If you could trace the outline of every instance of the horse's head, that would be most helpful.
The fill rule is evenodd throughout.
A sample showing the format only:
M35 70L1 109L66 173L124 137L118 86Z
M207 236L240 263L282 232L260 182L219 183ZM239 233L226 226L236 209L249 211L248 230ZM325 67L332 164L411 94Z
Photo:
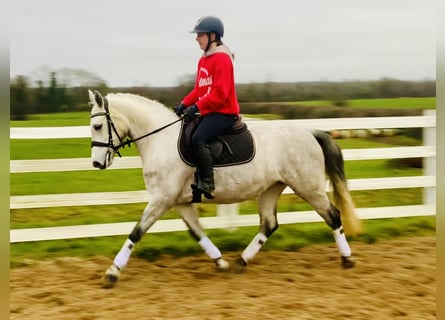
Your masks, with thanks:
M116 126L111 117L107 98L105 98L97 91L88 90L89 96L89 106L91 107L90 120L90 125L92 141L91 144L92 149L91 156L93 166L100 169L105 169L111 165L113 161L115 153L118 153L118 149L122 146L123 141L122 139L126 137L126 132L125 134Z

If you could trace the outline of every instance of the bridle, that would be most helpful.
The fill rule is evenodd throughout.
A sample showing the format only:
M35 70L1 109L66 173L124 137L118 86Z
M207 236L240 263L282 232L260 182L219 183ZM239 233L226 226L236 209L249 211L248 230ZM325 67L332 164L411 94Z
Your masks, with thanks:
M170 123L152 131L144 135L134 139L130 139L128 138L124 141L123 141L116 128L111 118L108 106L108 100L104 97L103 99L104 103L104 107L105 111L92 114L90 117L91 118L99 116L105 116L107 120L108 134L108 143L97 141L91 141L91 147L97 146L98 147L104 147L112 149L114 154L116 154L121 157L119 150L120 148L124 148L127 144L130 148L131 143L135 142L158 132L178 122L183 120L183 116L176 120ZM120 141L120 145L114 145L112 134L112 129Z

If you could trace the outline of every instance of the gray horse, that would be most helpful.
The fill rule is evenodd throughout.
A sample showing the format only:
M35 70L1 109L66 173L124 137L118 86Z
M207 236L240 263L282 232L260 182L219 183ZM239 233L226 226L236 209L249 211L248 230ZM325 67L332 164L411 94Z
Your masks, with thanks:
M105 284L110 287L117 281L122 270L127 264L135 245L155 222L169 209L174 208L178 211L194 237L205 252L215 263L217 269L224 270L230 269L243 270L278 227L276 203L281 193L288 185L295 194L310 204L332 230L340 255L343 267L352 267L354 263L345 233L354 234L360 232L361 224L354 211L354 206L348 190L341 150L328 134L320 131L312 131L301 128L291 122L283 124L270 121L266 124L253 125L249 127L256 146L255 156L250 162L238 165L213 168L216 188L214 192L215 198L204 202L223 204L240 202L257 197L260 217L260 230L236 261L232 263L224 260L220 251L207 236L199 222L198 214L192 201L192 191L190 187L194 180L194 168L183 161L178 152L178 139L180 131L179 119L172 110L158 102L136 95L120 93L109 94L104 98L98 91L89 91L89 104L91 108L92 163L95 168L105 169L112 164L114 156L124 144L125 137L136 145L142 160L144 181L148 192L147 197L148 203L139 221L105 273ZM326 176L329 178L333 192L333 203L326 194Z

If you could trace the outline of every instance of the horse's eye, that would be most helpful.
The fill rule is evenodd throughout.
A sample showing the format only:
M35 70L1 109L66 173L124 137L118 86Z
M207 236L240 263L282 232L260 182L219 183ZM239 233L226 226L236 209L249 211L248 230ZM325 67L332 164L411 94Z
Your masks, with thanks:
M93 126L95 130L100 130L102 128L102 124L98 124Z

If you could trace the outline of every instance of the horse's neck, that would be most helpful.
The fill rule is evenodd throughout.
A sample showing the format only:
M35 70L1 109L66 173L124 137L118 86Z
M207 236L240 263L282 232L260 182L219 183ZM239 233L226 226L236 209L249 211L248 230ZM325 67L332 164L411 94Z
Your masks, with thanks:
M115 110L120 116L125 118L126 125L128 126L127 133L130 139L137 139L158 129L176 120L177 119L172 112L155 101L145 100L141 98L141 101L134 101L136 98L129 98L128 104L120 102L115 105ZM164 153L168 148L176 147L176 143L179 135L179 126L174 125L136 141L135 143L140 154L143 159L160 153Z

